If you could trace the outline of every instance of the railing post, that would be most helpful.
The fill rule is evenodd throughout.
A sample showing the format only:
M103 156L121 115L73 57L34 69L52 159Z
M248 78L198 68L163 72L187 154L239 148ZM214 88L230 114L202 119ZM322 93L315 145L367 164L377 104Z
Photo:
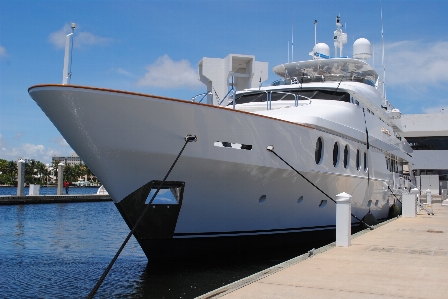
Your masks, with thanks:
M24 190L25 172L25 162L23 159L19 159L17 163L18 169L18 175L17 196L24 196Z
M62 195L63 193L63 171L65 164L63 163L59 163L58 166L58 180L57 195Z
M352 196L344 192L337 195L336 196L336 246L341 247L349 247L351 244L351 200Z

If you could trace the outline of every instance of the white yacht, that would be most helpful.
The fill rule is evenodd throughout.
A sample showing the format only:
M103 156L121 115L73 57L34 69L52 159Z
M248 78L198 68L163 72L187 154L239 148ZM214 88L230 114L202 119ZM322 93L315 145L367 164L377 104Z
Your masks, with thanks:
M149 259L178 258L187 255L247 249L260 249L267 246L292 245L335 232L335 197L344 191L352 196L352 224L357 224L367 213L379 220L387 219L393 200L389 192L400 188L400 178L409 170L412 149L400 135L400 126L394 122L401 114L383 96L381 77L365 60L370 54L370 44L365 38L355 41L353 58L342 57L342 46L348 40L338 24L335 34L335 48L341 50L339 56L331 59L329 47L322 43L314 45L312 60L286 63L273 68L281 79L270 86L258 84L257 64L248 55L229 55L230 63L222 77L233 82L226 98L220 96L210 80L205 80L208 90L205 103L95 87L49 84L29 87L29 94L45 113L66 140L104 185L129 227L133 226L146 206L151 205L134 234ZM217 60L204 59L199 65L200 79L207 76L207 70L219 71ZM155 199L151 199L184 145L184 150ZM187 143L187 138L196 141Z

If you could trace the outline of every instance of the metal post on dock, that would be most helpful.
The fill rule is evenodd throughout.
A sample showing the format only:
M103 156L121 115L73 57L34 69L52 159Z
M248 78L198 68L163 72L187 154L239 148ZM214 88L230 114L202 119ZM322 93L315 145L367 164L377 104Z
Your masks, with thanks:
M448 205L447 194L447 189L442 189L441 200L441 204L444 206Z
M432 204L432 198L431 191L432 190L428 189L426 191L426 197L427 201L426 204L431 206Z
M63 193L63 171L65 164L63 163L59 163L58 166L58 180L57 195L62 195Z
M24 191L25 173L25 162L23 159L19 159L17 163L18 169L18 175L17 196L24 196Z
M351 200L352 196L344 192L337 195L336 196L336 246L341 247L349 247L351 244Z
M420 211L420 193L419 189L415 188L414 188L410 190L410 193L415 195L415 203L414 201L415 209L415 215L419 213Z

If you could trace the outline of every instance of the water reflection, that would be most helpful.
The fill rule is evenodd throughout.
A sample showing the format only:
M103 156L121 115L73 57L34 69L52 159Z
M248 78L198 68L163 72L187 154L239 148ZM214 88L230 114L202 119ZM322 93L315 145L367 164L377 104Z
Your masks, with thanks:
M0 294L6 298L73 298L86 297L109 263L127 235L129 230L112 202L53 204L14 206L0 206L1 223L0 234ZM234 256L219 256L212 259L185 260L180 263L149 263L135 239L131 238L99 290L95 298L193 298L200 295L299 255L311 249L328 243L328 241L317 242L299 247Z

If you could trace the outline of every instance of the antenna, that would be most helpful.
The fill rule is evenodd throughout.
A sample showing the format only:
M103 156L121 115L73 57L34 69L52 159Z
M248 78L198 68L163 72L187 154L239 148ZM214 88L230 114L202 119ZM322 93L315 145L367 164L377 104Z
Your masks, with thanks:
M384 28L382 12L382 0L380 0L380 12L382 28L381 30L382 40L382 57L383 75L383 97L386 98L386 91L385 87L386 83L385 84L386 73L385 62L384 58L385 54L384 43Z
M71 72L72 56L73 40L74 30L77 24L73 23L71 25L72 33L66 35L65 51L64 60L63 76L62 80L62 84L69 84L72 73Z
M290 58L289 45L289 40L288 42L288 64L290 62Z
M316 20L314 20L315 34L315 46L317 43L317 25L318 21Z
M74 32L76 25L75 23L71 23L72 34L71 39L71 43L70 56L69 73L68 80L68 84L70 84L70 82L72 74L72 69L71 71L72 63L72 58L73 44Z
M341 30L342 25L340 21L340 17L339 14L336 18L336 22L337 28L334 32L334 42L335 52L335 56L336 58L338 54L337 51L338 47L340 51L339 56L340 57L342 57L343 45L347 43L347 34L342 32L342 28Z
M293 56L294 50L294 46L293 37L294 33L293 35L294 23L294 13L293 11L292 22L292 42L291 57L291 62L295 61L294 60Z

